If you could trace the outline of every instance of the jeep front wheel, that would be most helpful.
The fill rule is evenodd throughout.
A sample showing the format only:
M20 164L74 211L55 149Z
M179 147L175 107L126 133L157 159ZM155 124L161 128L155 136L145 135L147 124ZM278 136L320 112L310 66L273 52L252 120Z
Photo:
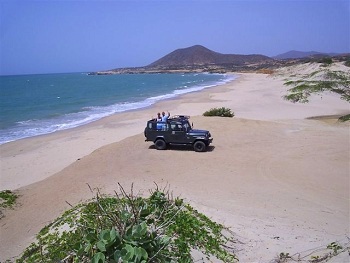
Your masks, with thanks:
M156 149L159 150L165 150L166 148L166 142L162 139L157 139L154 144L155 144Z
M204 142L202 141L197 141L193 144L195 145L193 146L195 151L198 152L204 152L206 150L206 146Z

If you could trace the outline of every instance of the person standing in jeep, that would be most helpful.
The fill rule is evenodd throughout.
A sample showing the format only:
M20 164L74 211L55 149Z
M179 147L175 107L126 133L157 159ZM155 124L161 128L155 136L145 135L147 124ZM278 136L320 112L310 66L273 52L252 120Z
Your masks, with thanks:
M164 122L166 122L170 116L169 110L168 112L167 110L168 115L165 115L165 113L163 110L161 120Z

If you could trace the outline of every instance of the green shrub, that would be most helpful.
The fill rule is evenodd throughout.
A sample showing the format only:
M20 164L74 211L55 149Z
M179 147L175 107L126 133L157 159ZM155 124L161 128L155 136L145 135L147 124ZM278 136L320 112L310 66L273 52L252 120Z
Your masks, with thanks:
M350 114L346 114L348 115L341 116L338 120L342 122L350 121Z
M17 195L9 190L2 190L4 191L0 191L0 207L2 208L11 207L15 204L16 200L18 197Z
M344 64L345 66L350 67L350 59L349 59L345 61Z
M288 81L285 82L284 85L293 87L288 90L288 94L283 98L294 102L299 102L306 103L311 94L320 94L324 92L331 92L340 95L340 98L349 102L350 102L350 76L347 72L339 71L332 71L325 69L323 69L312 73L308 75L308 77L300 80ZM323 80L317 80L309 79L318 74L323 74Z
M319 63L320 63L324 64L321 66L325 66L325 67L330 65L334 62L333 61L331 57L325 57L321 59L320 58Z
M230 111L232 110L231 109L224 107L220 107L222 108L213 108L208 111L204 112L203 115L204 116L211 116L228 117L234 117L234 113Z
M122 193L115 196L102 196L98 193L94 200L74 207L65 213L51 224L41 230L37 236L37 241L25 250L22 256L17 262L85 262L100 263L107 262L111 263L124 262L144 263L149 262L193 262L190 250L195 249L202 251L208 258L213 256L225 262L234 262L238 260L228 244L233 241L231 232L223 226L212 221L207 217L197 211L188 204L184 204L182 198L171 199L168 193L158 190L152 191L149 198L134 197L132 193L127 195L121 187ZM224 229L229 234L223 234Z

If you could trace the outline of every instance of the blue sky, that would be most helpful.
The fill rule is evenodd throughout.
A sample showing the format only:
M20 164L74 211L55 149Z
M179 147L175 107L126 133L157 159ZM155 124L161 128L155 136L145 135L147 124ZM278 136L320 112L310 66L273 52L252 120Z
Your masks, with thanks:
M348 0L293 0L252 0L240 1L230 0L146 1L62 1L0 0L0 75L98 71L122 67L134 67L147 65L177 49L199 44L217 52L229 54L260 54L272 56L292 50L330 52L350 52L350 5Z

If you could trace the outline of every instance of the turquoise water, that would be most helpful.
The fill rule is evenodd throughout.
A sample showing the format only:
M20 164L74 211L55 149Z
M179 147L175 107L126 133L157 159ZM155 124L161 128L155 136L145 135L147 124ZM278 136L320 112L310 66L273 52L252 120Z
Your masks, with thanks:
M182 94L197 91L225 83L233 79L233 75L215 74L137 74L113 75L89 75L83 73L65 74L27 75L19 76L0 76L0 144L28 137L50 133L83 125L113 114L120 112L148 107L158 101L172 98Z

